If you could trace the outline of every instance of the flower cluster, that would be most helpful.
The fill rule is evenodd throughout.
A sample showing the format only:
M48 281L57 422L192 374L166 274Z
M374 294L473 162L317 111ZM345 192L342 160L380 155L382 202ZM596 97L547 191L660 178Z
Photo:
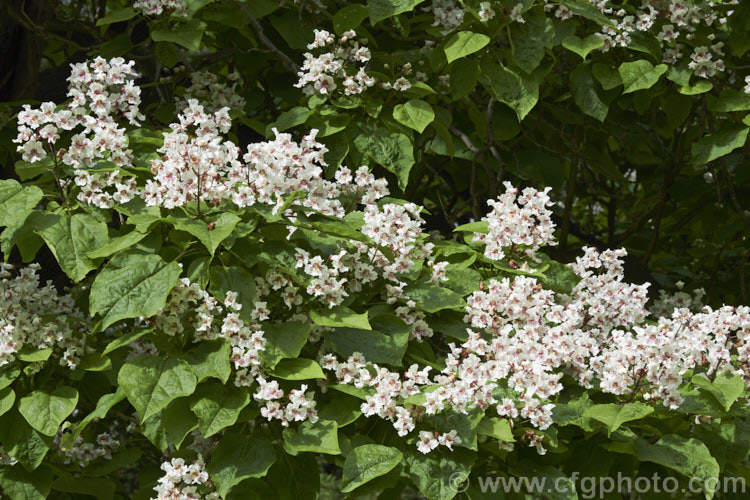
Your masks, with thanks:
M84 338L76 333L76 323L82 322L83 316L75 307L71 295L59 295L50 282L41 287L37 273L40 267L37 263L21 269L16 276L11 278L12 265L0 263L0 342L0 366L6 365L14 361L20 350L42 350L53 347L55 357L59 356L61 365L72 369L76 367L84 350Z
M316 56L309 52L304 54L305 60L301 70L298 74L299 80L294 86L302 89L308 95L316 94L330 95L341 86L345 95L354 95L359 94L375 84L375 79L366 73L366 65L371 58L370 49L366 46L367 38L357 39L356 33L352 30L344 32L337 41L329 31L315 29L315 40L307 46L309 50L320 49L327 49L328 51Z
M142 9L144 13L151 15L160 15L166 11L170 11L174 14L180 16L187 16L187 0L137 0L133 3L133 7Z
M99 458L103 458L111 461L112 455L120 446L120 442L112 437L110 434L105 432L100 434L96 438L95 443L89 442L84 442L83 437L79 435L73 446L68 450L61 450L66 464L75 463L84 468L90 462Z
M451 451L453 445L460 445L462 442L455 429L449 432L440 434L427 431L420 431L419 436L419 440L416 448L422 453L426 454L438 447L439 444L448 447Z
M162 463L161 468L165 474L158 480L158 484L154 489L158 494L153 500L194 499L217 500L221 497L215 492L201 494L201 489L208 489L212 484L208 474L205 469L205 463L203 457L199 454L197 459L189 465L181 458L174 458L170 461Z
M314 423L318 421L318 417L315 407L314 392L304 392L308 389L306 384L302 384L300 389L294 389L285 395L283 390L279 388L278 382L274 380L268 381L260 376L256 379L259 385L253 396L256 401L265 401L265 406L261 408L261 415L271 421L275 419L281 421L281 425L287 427L291 421L307 421ZM287 402L281 401L286 397Z
M140 111L140 88L133 83L138 74L133 70L134 62L118 58L107 61L99 56L91 62L71 64L68 95L72 101L64 108L59 110L53 102L43 102L39 109L33 110L26 104L18 116L18 135L14 142L19 143L18 150L26 162L42 162L47 160L57 168L62 164L73 167L75 184L80 187L79 200L103 208L110 208L113 202L125 203L136 195L136 187L132 178L124 177L108 168L98 171L94 168L98 161L110 162L119 167L132 164L132 152L127 146L128 142L125 130L116 123L124 117L130 125L138 125L144 118ZM67 148L59 143L62 134L73 130L79 126L83 127L82 131L71 136Z
M225 107L231 110L241 110L244 108L246 101L236 90L237 84L241 77L237 72L231 73L225 78L233 83L230 85L220 80L219 76L213 73L206 71L198 71L191 74L191 85L186 88L183 97L177 101L177 109L182 110L188 107L190 99L196 99L203 105L206 112L211 113Z
M465 12L463 8L454 0L434 0L431 6L424 9L432 12L434 19L432 26L441 26L444 35L454 30L463 23Z
M533 259L536 252L541 246L556 244L553 237L554 226L551 219L552 212L545 207L553 205L548 195L550 187L541 192L533 188L524 188L519 197L519 190L506 181L505 183L506 191L495 200L489 200L488 204L492 207L492 211L481 220L488 221L488 233L475 233L473 240L486 243L485 255L492 260L501 260L506 256L505 249L510 247L512 253L516 250L520 250Z

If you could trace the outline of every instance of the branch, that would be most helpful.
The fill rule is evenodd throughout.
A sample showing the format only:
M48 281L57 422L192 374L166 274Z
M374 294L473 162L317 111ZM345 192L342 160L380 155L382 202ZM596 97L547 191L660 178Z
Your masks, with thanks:
M247 14L251 24L257 33L257 35L263 45L267 47L270 51L279 57L284 65L296 75L300 69L290 58L275 46L271 40L267 38L261 25L246 6L238 2L236 4Z
M460 138L469 150L476 154L480 152L480 149L476 146L474 144L468 136L464 133L452 125L449 129L453 134Z

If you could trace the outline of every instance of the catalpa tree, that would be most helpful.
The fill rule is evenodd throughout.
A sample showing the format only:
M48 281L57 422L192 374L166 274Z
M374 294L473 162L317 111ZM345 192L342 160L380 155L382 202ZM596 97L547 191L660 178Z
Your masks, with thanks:
M2 152L6 168L0 191L0 491L10 499L79 498L115 499L496 498L486 479L543 478L556 486L539 491L504 491L504 497L586 498L591 492L580 478L669 478L673 497L742 498L750 475L750 307L745 306L749 183L745 161L750 109L750 3L736 1L631 1L315 0L124 0L48 2L3 6L17 53L4 55ZM717 489L728 477L744 488Z

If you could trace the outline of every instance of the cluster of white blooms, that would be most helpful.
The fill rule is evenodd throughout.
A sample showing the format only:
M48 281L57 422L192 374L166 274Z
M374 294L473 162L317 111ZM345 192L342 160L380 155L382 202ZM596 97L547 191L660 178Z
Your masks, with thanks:
M163 154L161 159L153 160L151 169L155 179L147 180L142 195L148 206L158 205L170 208L182 206L190 202L196 202L200 210L200 204L218 205L230 188L226 181L228 173L232 168L238 169L242 166L239 161L239 148L229 141L224 141L221 135L229 131L231 123L227 107L209 114L195 99L189 99L187 108L179 115L179 122L170 125L171 132L164 132L164 145L157 151ZM196 135L191 137L191 131Z
M494 18L496 13L492 8L490 2L480 2L480 10L478 11L478 15L481 20L486 22Z
M723 72L725 69L724 61L718 57L714 58L714 56L723 56L723 42L718 42L709 46L699 46L694 48L690 58L691 60L688 66L693 71L696 76L703 78L708 78L712 77L718 72Z
M424 9L432 12L434 19L432 26L441 26L444 35L454 30L463 23L465 12L463 8L454 0L433 0L432 5Z
M133 3L133 7L142 9L144 13L151 15L160 15L166 11L170 11L176 15L183 16L187 16L187 0L137 0Z
M314 392L304 392L308 389L306 384L302 384L300 389L294 389L285 395L284 391L279 388L278 382L274 380L268 381L264 378L259 376L256 380L259 386L253 396L256 401L265 401L265 406L261 408L261 415L269 420L280 420L282 426L288 427L289 422L309 420L312 424L318 421L318 417L315 407ZM287 402L281 401L286 397Z
M133 81L138 75L133 69L134 61L126 62L122 57L108 60L98 57L90 62L71 64L68 95L72 101L64 108L58 110L54 102L45 102L35 111L26 104L18 116L18 135L14 142L19 143L18 149L24 161L40 162L46 159L57 168L59 161L75 169L75 184L80 187L79 200L103 208L110 208L113 202L124 203L135 197L135 184L132 178L123 177L117 172L89 170L99 161L110 162L119 167L132 164L132 152L127 146L126 130L118 126L117 122L122 116L132 125L138 125L144 118L139 111L140 100L140 89ZM83 131L73 134L67 147L58 143L63 132L72 131L79 126L83 127Z
M366 46L367 38L357 39L357 34L352 30L342 33L338 40L328 31L315 29L315 40L307 46L308 50L323 49L328 51L316 56L309 52L304 54L305 60L301 70L298 74L299 80L294 86L302 89L308 95L316 94L331 95L337 88L342 87L345 95L354 95L359 94L376 83L374 78L366 73L366 66L371 58L370 49Z
M231 359L237 372L235 383L239 385L250 385L253 377L258 374L261 366L260 352L265 349L265 339L258 323L247 324L240 318L239 313L243 306L237 301L238 293L231 291L227 291L223 304L195 283L191 283L188 278L182 278L179 285L171 291L165 306L153 319L154 325L165 334L172 336L182 333L185 329L185 325L189 325L195 341L223 338L227 340L232 348Z
M540 192L533 188L525 188L518 197L519 190L506 181L505 183L506 191L495 200L489 200L488 204L494 209L481 220L489 222L488 233L475 233L473 240L486 243L485 254L488 258L495 260L501 260L506 256L505 249L511 247L511 255L518 250L533 258L537 250L542 246L556 244L553 235L554 226L551 219L552 212L545 207L553 205L548 195L550 187Z
M107 433L101 433L96 438L95 443L88 442L84 442L83 437L79 435L72 447L68 450L61 449L64 459L65 464L75 463L83 468L90 462L99 458L103 458L107 460L111 460L113 452L117 451L120 445L120 442ZM59 434L56 439L60 438Z
M694 289L692 297L688 292L683 290L685 285L683 281L679 281L675 284L677 291L673 293L669 293L664 290L659 290L659 296L649 308L652 315L656 317L671 316L675 309L680 309L685 308L695 312L699 311L703 306L703 299L707 292L702 288Z
M84 350L84 339L80 334L76 334L76 323L80 323L83 317L75 307L73 299L70 295L59 295L51 282L41 287L37 271L41 268L37 263L21 269L15 277L11 277L12 265L0 262L0 367L13 362L20 350L41 350L54 347L54 357L60 357L60 364L72 369L76 367Z
M339 277L341 273L345 273L350 270L351 258L344 249L339 253L329 257L331 265L327 265L321 256L312 256L306 251L297 247L297 268L302 268L306 275L312 278L307 288L307 294L317 297L331 308L339 304L349 295L346 291L344 285L348 282L347 278Z
M161 468L165 474L158 480L158 484L154 489L158 495L151 500L173 500L177 499L194 500L219 500L219 494L212 491L202 495L199 489L202 485L208 489L212 487L209 475L205 469L205 463L203 457L199 454L197 459L189 465L181 458L174 458L170 461L162 463Z
M523 3L517 3L513 8L508 15L509 19L515 22L521 23L525 23L525 20L522 15L524 10L524 6ZM568 10L564 5L557 6L556 17L561 18L561 14Z
M460 445L462 442L455 429L449 432L440 434L427 431L419 431L419 440L417 445L417 449L424 454L428 453L441 445L445 446L451 450L453 445Z
M205 111L210 113L226 107L232 110L242 110L246 102L244 98L235 90L240 77L239 73L233 72L226 76L226 79L233 83L230 85L221 81L219 76L213 73L206 71L198 71L191 74L191 85L185 89L185 93L177 102L177 109L182 110L188 107L188 103L190 99L197 99L204 107Z

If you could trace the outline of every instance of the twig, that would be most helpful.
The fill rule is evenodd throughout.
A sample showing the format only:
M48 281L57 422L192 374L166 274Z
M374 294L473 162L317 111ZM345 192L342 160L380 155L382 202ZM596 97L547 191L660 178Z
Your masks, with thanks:
M267 38L261 25L252 14L248 8L239 2L235 3L248 15L249 20L256 32L258 37L263 45L264 45L281 59L282 63L290 70L297 74L300 69L298 65L293 62L290 58L275 46L271 40Z
M453 134L460 138L469 150L476 154L480 152L480 149L476 146L474 144L468 136L464 133L452 125L449 129Z

